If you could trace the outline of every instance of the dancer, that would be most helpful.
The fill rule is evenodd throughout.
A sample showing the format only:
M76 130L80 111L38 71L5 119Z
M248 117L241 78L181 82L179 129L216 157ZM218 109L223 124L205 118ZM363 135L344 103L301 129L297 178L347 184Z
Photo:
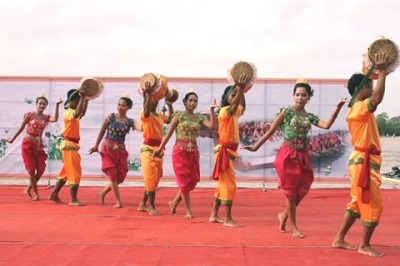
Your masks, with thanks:
M353 105L349 107L347 114L348 125L351 136L351 142L354 148L349 158L349 173L351 184L351 200L347 205L346 210L340 228L336 237L332 244L333 248L340 248L354 250L358 250L359 253L376 257L382 257L384 254L371 246L370 243L371 238L380 220L382 212L382 199L380 187L382 181L379 170L381 166L382 159L381 155L381 143L376 120L374 114L379 104L382 102L385 91L385 84L387 72L386 54L380 53L375 55L375 62L378 73L378 77L374 91L372 81L362 74L356 74L352 75L348 82L348 90L354 101ZM345 241L345 237L355 221L355 220L361 218L363 224L363 228L361 242L358 248Z
M218 143L214 149L214 160L215 164L212 178L219 181L214 195L214 203L209 220L211 222L221 222L224 226L235 227L240 227L241 225L234 221L232 217L232 208L233 202L236 192L236 174L234 166L234 161L238 156L237 150L239 143L239 126L238 122L239 118L243 113L246 105L243 91L250 77L246 75L241 75L238 83L232 86L228 86L223 93L221 101L221 108L218 115L218 129L219 139ZM218 214L221 204L225 206L225 219L221 219Z
M63 203L59 197L59 192L68 180L70 189L70 199L69 206L83 206L84 204L77 199L78 190L82 175L81 160L79 152L80 147L79 143L80 137L80 120L85 114L88 105L88 101L86 98L85 100L87 88L83 86L78 89L70 89L67 94L67 99L65 103L65 109L63 116L64 117L62 132L63 140L60 144L60 148L63 160L63 165L58 176L58 180L52 193L50 194L49 199L57 203Z
M137 209L140 211L147 211L151 215L159 215L159 213L155 206L155 202L156 190L158 186L161 175L162 177L163 157L163 153L156 157L153 157L153 152L160 146L163 136L163 126L165 123L169 124L173 114L172 102L165 99L165 103L168 109L168 117L161 112L157 111L158 101L152 101L152 96L155 90L151 88L150 82L146 81L145 84L145 88L143 91L144 100L143 109L140 115L142 123L144 140L141 149L141 167L143 175L145 189ZM149 200L149 207L146 206L147 200Z
M106 136L101 149L102 167L102 171L106 174L110 181L99 194L100 204L105 205L105 196L112 190L116 199L116 203L112 208L121 208L123 205L121 199L118 185L124 181L128 172L128 152L125 146L125 138L131 128L141 131L141 125L134 120L127 117L127 111L132 108L133 103L129 96L123 96L118 100L117 113L112 113L104 118L102 125L95 144L89 151L89 153L99 152L99 145L106 133Z
M172 158L173 167L175 174L177 184L179 188L178 192L173 200L169 202L171 214L176 215L176 209L182 199L183 201L186 212L184 218L188 219L192 219L193 217L190 200L190 191L192 191L200 180L199 152L196 140L200 132L200 128L202 125L209 128L215 128L215 115L214 110L217 106L215 102L210 107L210 121L203 115L194 113L195 110L198 104L198 97L196 93L192 91L185 95L183 102L185 107L185 111L178 111L174 113L168 133L163 139L158 149L154 151L153 158L159 157L163 152L165 146L174 132L176 130L176 141L173 149Z
M22 142L21 151L25 167L29 175L29 184L22 193L27 195L31 200L35 201L39 200L39 195L37 185L37 183L44 173L46 166L46 161L48 157L47 153L44 151L44 147L42 137L44 130L49 122L57 122L59 115L59 105L63 102L60 98L56 103L54 116L43 114L48 105L48 101L44 94L38 96L36 99L36 112L26 112L20 127L14 135L14 136L4 140L11 144L26 127L26 134ZM34 195L31 194L31 189L33 189Z
M282 129L284 139L283 144L278 151L274 164L276 170L279 178L278 186L284 194L286 198L286 206L284 211L278 214L279 222L279 228L281 232L286 232L286 223L289 218L293 238L303 238L304 236L298 228L296 221L296 210L298 205L308 192L314 179L314 175L311 166L311 160L309 150L309 143L307 135L310 129L312 124L323 129L329 129L334 122L340 110L347 100L345 97L340 100L330 118L326 121L321 120L316 114L309 113L305 110L305 106L313 95L313 90L306 80L298 80L294 87L293 94L295 104L289 107L282 108L269 129L255 145L251 146L245 146L242 148L252 151L257 151L279 127Z

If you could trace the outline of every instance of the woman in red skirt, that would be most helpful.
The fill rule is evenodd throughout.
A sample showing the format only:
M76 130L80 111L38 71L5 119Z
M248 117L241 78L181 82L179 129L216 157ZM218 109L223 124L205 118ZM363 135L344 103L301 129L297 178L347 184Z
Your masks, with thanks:
M62 102L61 98L56 102L56 106L54 116L43 114L48 104L48 99L43 95L36 98L36 111L25 113L23 120L19 128L13 137L4 140L11 144L26 127L26 133L22 142L21 151L25 167L29 175L30 182L26 189L22 192L32 200L35 201L39 200L39 196L37 187L37 183L45 171L46 165L46 161L48 157L47 153L44 150L44 146L42 138L44 130L47 126L49 122L57 122L59 115L59 106ZM31 195L31 188L34 192L34 196Z
M293 238L303 238L304 236L298 228L296 222L296 209L298 205L308 192L314 179L314 175L311 166L311 160L309 150L309 143L307 135L312 125L316 126L323 129L329 129L334 122L341 108L348 99L342 97L328 121L321 121L317 115L310 113L305 110L305 106L313 95L313 90L309 84L304 80L298 80L294 87L293 94L295 104L286 108L282 108L269 129L259 141L253 146L246 146L242 148L252 151L257 151L266 140L273 135L278 128L282 128L284 141L277 154L274 164L276 170L279 178L278 187L284 194L286 198L286 206L284 211L278 214L280 232L286 232L286 223L289 218L291 226Z

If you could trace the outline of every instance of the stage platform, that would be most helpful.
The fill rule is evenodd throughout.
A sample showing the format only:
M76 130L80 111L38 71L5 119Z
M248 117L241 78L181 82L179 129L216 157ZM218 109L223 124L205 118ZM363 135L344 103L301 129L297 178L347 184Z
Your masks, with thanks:
M157 207L162 215L155 217L145 212L139 212L136 208L143 191L139 181L128 180L121 188L121 195L125 206L120 209L113 209L114 199L112 194L107 195L105 207L99 204L98 193L106 180L85 180L79 190L79 198L86 206L74 207L63 204L57 204L47 199L53 187L47 188L47 180L42 180L39 188L41 199L35 203L21 193L28 180L13 180L20 183L7 182L3 177L0 186L0 265L159 265L290 265L295 266L316 265L372 265L397 265L400 260L400 240L398 228L400 191L397 183L385 183L382 188L384 203L384 210L381 222L375 232L372 243L377 249L385 253L383 258L374 258L359 254L355 251L332 249L331 244L339 227L350 194L345 184L316 182L308 195L298 208L297 217L299 229L306 235L304 239L293 239L290 233L281 233L278 229L277 214L284 209L284 197L271 179L263 185L263 181L242 182L238 190L233 209L233 218L244 227L236 228L229 228L208 221L213 201L213 181L201 182L191 195L192 207L194 218L189 220L183 218L183 205L178 206L178 216L171 215L168 203L175 195L177 191L173 180L163 180L157 193ZM354 245L359 244L362 225L358 220L350 232L347 240ZM68 202L70 190L66 186L60 193L61 200Z

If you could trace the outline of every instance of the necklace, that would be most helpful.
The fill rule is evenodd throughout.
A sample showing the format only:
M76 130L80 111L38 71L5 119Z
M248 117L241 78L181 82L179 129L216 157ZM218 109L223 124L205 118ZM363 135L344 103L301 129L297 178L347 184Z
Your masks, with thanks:
M187 150L188 152L192 152L194 150L194 146L192 142L192 137L191 130L189 130L189 143L187 145ZM190 121L194 121L196 120L195 118L195 114L189 114L186 110L185 112L186 116L189 122Z
M195 120L195 115L196 114L192 113L191 114L186 111L185 110L186 117L187 115L188 120Z
M294 107L293 106L292 111L296 114L294 115L301 116L306 116L307 114L307 113L304 109L300 110L298 110Z

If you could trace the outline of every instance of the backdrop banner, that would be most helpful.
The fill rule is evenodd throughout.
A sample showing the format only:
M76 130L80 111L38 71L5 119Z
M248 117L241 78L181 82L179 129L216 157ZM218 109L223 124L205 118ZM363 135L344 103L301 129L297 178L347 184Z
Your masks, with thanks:
M56 101L61 98L65 101L68 90L78 87L82 77L71 78L37 77L0 77L0 139L11 137L19 128L26 112L36 110L35 100L40 93L44 93L50 103L44 113L54 115ZM80 151L84 176L103 176L101 169L101 159L98 153L89 155L89 149L94 145L104 117L117 110L118 99L125 94L129 94L133 101L133 108L128 111L128 116L140 122L139 115L144 100L137 90L139 78L114 78L96 77L104 83L104 90L100 97L89 101L89 106L86 115L81 121L81 147ZM294 104L293 91L295 79L258 79L250 90L245 95L247 104L245 113L240 120L240 146L255 143L267 130L280 108ZM310 134L310 146L313 166L316 177L344 177L347 173L348 157L351 150L345 117L347 108L343 108L330 130L322 130L313 126ZM279 129L256 153L241 149L236 164L237 178L254 178L277 177L272 164L277 151L283 140ZM175 110L184 110L182 99L189 90L194 90L199 96L198 112L208 116L209 107L215 99L219 101L226 86L230 85L226 79L208 78L168 78L168 87L179 91L179 97L173 106ZM323 120L328 120L332 111L341 98L348 95L344 80L317 80L307 79L314 90L314 95L306 107L307 111L316 114ZM21 145L25 130L11 145L3 140L0 143L0 177L27 176L21 156ZM59 146L61 139L63 104L61 104L59 122L49 124L43 135L46 151L49 156L45 176L56 177L62 164ZM219 139L215 130L202 129L198 142L200 151L201 176L205 180L210 179L213 167L213 158L212 149ZM128 177L141 177L140 149L143 139L142 132L131 131L126 141L129 157L129 170ZM171 162L171 153L176 137L172 136L166 147L164 162L164 176L173 178L174 174ZM159 103L159 109L163 110L165 106L164 98ZM169 130L167 124L163 131Z

